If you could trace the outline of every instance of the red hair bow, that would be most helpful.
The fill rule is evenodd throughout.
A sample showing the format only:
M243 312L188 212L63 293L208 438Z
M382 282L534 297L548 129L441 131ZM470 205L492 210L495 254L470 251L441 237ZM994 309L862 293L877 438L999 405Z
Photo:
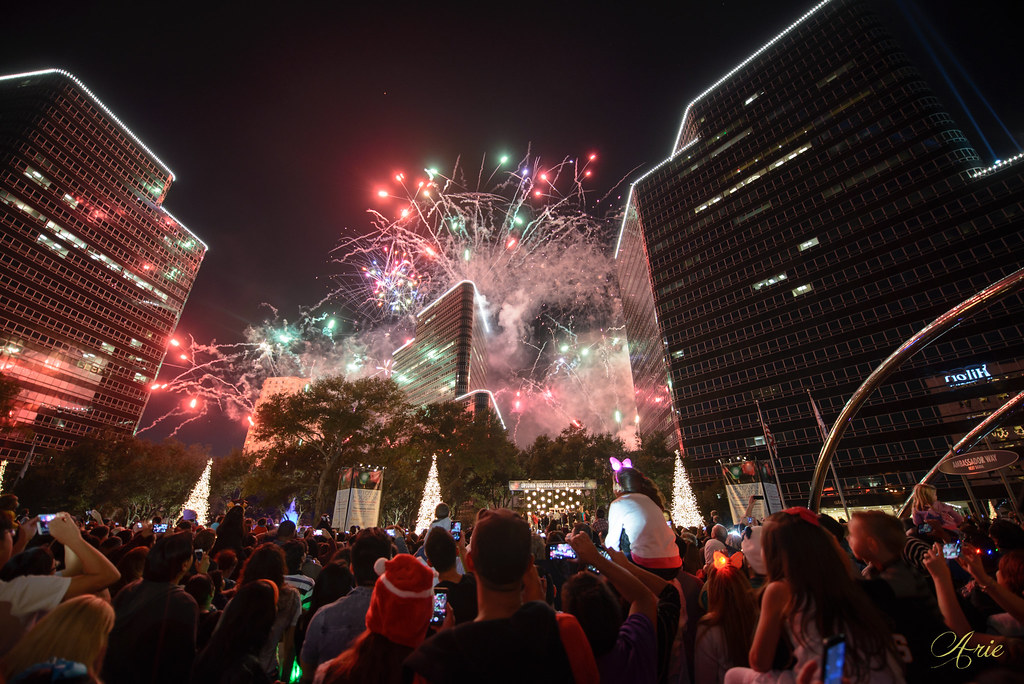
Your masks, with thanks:
M787 514L796 516L807 522L816 526L820 526L817 514L804 507L792 507L782 511Z

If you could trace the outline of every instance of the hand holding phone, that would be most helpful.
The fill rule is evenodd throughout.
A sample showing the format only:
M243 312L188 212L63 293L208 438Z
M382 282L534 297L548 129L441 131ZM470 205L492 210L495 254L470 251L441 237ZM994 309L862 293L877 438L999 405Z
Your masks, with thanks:
M444 621L446 613L447 603L447 589L444 587L434 587L433 613L429 623L434 626L440 626Z
M947 559L955 559L960 557L961 553L961 544L959 540L955 542L947 543L943 544L943 556Z
M57 517L57 514L40 514L37 518L37 532L41 535L50 535L49 524L53 519Z
M577 557L576 553L570 544L566 543L547 544L548 560L567 560L576 559Z
M843 674L845 662L845 636L841 634L832 637L826 640L821 671L823 684L842 684Z
M461 522L454 522L452 528L451 533L454 540L458 542L461 538L461 533L462 527Z

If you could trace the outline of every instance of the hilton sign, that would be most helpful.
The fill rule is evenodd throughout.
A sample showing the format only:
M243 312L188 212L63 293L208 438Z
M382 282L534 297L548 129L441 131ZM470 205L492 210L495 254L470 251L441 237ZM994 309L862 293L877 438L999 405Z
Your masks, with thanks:
M992 377L987 368L987 364L982 364L977 366L973 366L957 370L945 375L944 380L948 386L952 387L972 383L978 380Z

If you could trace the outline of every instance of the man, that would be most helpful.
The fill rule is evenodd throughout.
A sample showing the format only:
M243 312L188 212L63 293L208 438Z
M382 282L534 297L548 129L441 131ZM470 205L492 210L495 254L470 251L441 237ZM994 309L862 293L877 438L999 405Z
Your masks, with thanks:
M69 513L61 512L48 524L51 537L65 546L65 570L62 575L27 575L15 578L8 582L0 581L0 657L10 650L29 627L34 616L51 611L61 602L84 594L98 592L115 583L120 577L118 570L95 548L83 539L77 526ZM10 519L2 518L0 522L0 568L13 556L13 529ZM37 523L33 520L25 526L33 526Z
M437 571L439 580L436 586L447 589L447 601L452 610L456 625L475 619L477 614L477 592L475 579L472 574L463 574L458 571L457 562L460 548L464 548L464 542L456 543L451 534L440 528L432 528L428 534L424 546L426 558L429 565Z
M312 682L318 666L345 651L366 628L365 621L377 576L373 566L378 558L391 558L391 539L379 528L368 528L357 533L351 548L352 569L357 585L345 596L321 608L313 617L308 626L300 657L303 674L302 682Z
M440 502L435 509L435 520L430 523L430 528L437 527L441 527L447 531L450 532L452 528L452 522L450 516L450 508L446 503Z
M469 570L476 575L478 611L477 619L440 632L422 644L404 663L419 684L434 682L490 682L494 683L551 682L597 682L599 677L592 652L580 625L572 615L555 613L543 600L544 594L531 553L531 533L526 521L510 510L481 510L474 530L468 561Z
M273 540L268 539L267 541L272 541L279 546L283 546L290 541L297 538L296 529L296 524L290 520L284 520L277 529L276 534Z
M719 551L724 554L728 555L728 551L726 543L728 536L728 531L722 524L715 524L711 531L711 538L704 544L704 551L705 569L709 568L713 561L714 552Z
M296 589L299 593L303 604L308 604L315 585L315 580L302 572L302 567L306 557L306 547L304 542L293 538L282 546L285 556L287 573L284 577L285 582Z
M102 677L107 684L125 684L147 682L173 684L189 680L196 651L196 640L199 611L196 601L178 584L194 563L192 535L186 531L163 535L148 553L142 578L124 587L113 601L115 623L109 639ZM208 568L208 556L204 556L198 572L205 573Z

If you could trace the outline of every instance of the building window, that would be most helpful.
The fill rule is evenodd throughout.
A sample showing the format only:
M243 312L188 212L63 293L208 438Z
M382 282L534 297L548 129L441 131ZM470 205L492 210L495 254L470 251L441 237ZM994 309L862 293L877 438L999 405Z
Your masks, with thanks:
M804 284L792 290L792 296L797 297L813 290L813 286L810 284Z
M801 243L799 246L799 251L804 251L819 244L819 241L816 237Z
M754 292L758 292L762 288L769 286L788 279L787 273L780 273L764 280L756 282L751 287Z

